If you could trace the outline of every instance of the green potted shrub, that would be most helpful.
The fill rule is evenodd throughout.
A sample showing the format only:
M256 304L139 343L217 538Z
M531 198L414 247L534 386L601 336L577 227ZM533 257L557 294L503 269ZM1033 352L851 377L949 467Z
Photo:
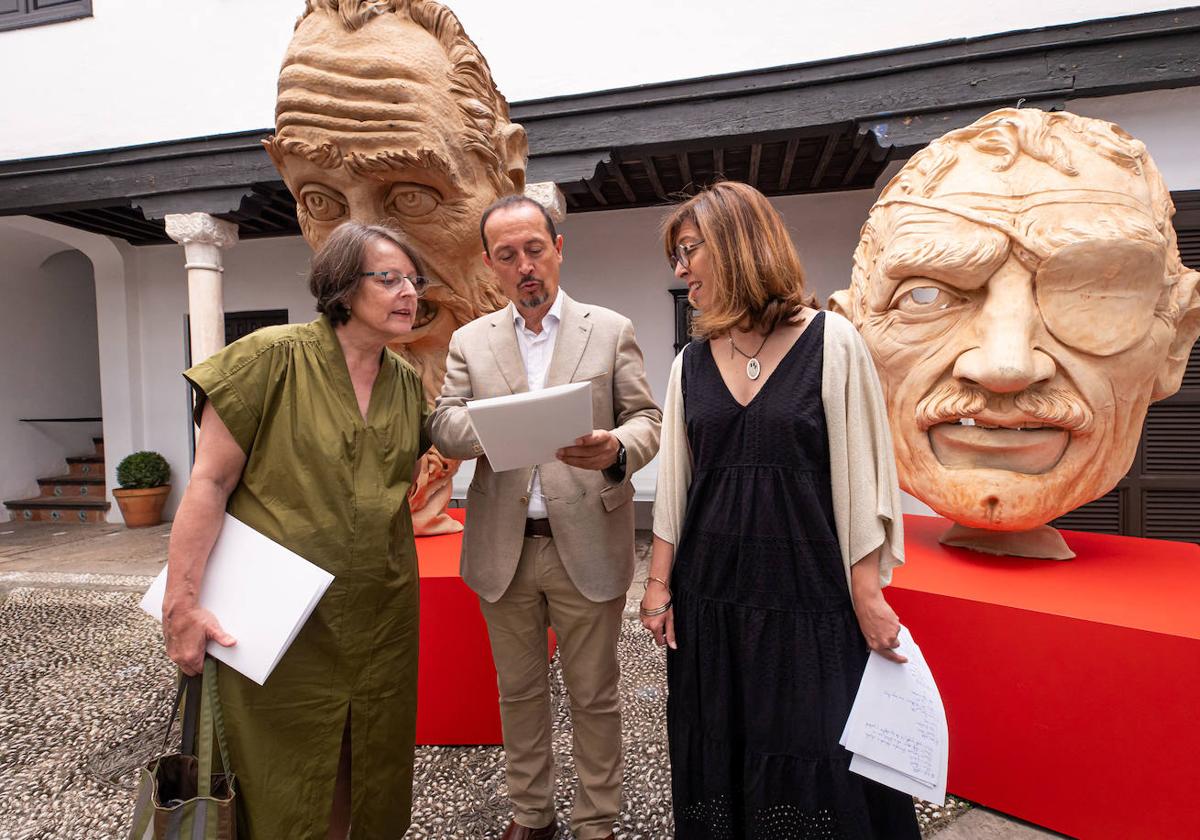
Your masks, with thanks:
M117 501L126 525L131 528L152 526L161 523L163 507L171 488L168 483L170 476L170 465L160 454L152 451L140 451L128 455L118 464L116 477L121 489L114 489L113 494Z

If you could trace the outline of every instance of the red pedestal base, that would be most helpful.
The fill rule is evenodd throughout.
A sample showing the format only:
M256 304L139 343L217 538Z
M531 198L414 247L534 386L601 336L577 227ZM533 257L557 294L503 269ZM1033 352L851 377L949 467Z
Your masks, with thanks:
M921 646L937 680L946 707L950 737L948 789L957 795L1071 836L1118 840L1200 838L1200 809L1196 808L1195 778L1200 739L1195 710L1200 702L1200 545L1063 531L1063 536L1078 556L1071 562L994 557L939 545L937 538L949 523L941 518L907 516L907 565L897 570L887 597Z
M420 574L420 625L417 728L416 743L422 745L502 744L496 675L485 622L479 607L478 597L459 577L459 567L462 533L416 539ZM450 509L449 515L464 521L465 509ZM552 655L556 645L550 633L547 652Z

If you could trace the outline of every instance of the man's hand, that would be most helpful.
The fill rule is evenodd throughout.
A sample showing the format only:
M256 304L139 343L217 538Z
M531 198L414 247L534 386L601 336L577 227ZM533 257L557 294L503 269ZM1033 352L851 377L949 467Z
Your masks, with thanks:
M620 446L619 439L609 431L597 429L575 440L574 445L557 450L556 457L569 466L582 469L603 470L613 465L616 461Z
M163 632L168 656L187 676L195 676L203 670L206 645L209 639L213 639L223 646L230 647L236 644L235 638L225 632L212 612L196 606L188 608L164 609Z

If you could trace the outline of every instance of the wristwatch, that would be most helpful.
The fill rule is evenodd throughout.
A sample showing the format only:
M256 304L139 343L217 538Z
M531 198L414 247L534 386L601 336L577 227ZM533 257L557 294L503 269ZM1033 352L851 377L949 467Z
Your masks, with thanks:
M619 446L616 460L608 467L603 470L606 475L615 482L619 482L624 480L626 472L627 457L625 447L623 443L618 442Z

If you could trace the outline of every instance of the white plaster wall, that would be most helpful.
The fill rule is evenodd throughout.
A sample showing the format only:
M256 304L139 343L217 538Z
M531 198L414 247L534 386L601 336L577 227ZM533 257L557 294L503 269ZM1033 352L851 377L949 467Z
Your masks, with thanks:
M1178 7L1179 0L1007 0L1000 15L994 3L930 0L900 5L890 0L861 0L857 3L802 4L784 0L659 0L649 3L638 0L526 0L517 6L488 0L451 0L450 4L487 57L501 90L514 101L716 74L850 55L916 44ZM265 128L273 123L276 74L295 20L303 8L302 0L94 0L92 18L0 33L0 77L32 81L6 86L0 133L0 161Z
M77 251L61 251L63 245L34 235L0 232L0 316L0 358L4 358L4 375L0 377L0 500L34 497L39 493L36 478L67 473L65 457L93 452L91 437L100 433L100 424L34 424L18 422L21 417L76 417L101 415L95 291L91 263ZM0 508L0 522L9 520L8 511Z

